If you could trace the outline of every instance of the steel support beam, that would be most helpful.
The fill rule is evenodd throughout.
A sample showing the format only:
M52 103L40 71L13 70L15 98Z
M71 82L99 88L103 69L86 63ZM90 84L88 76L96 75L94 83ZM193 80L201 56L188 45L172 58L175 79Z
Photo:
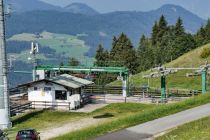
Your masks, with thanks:
M207 87L206 85L207 77L207 72L204 68L204 70L202 70L202 94L205 94L207 90L206 86Z
M162 76L161 77L161 101L163 104L166 100L166 76L164 75Z

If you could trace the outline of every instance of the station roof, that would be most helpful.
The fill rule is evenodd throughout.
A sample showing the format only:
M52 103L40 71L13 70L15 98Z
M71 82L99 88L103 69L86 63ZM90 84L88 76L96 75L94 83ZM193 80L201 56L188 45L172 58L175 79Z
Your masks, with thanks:
M94 83L93 82L88 80L72 76L67 74L65 74L49 79L44 79L36 81L34 81L20 85L19 86L19 87L30 86L37 83L44 82L42 81L54 83L59 85L75 89L86 86L86 85L90 85Z

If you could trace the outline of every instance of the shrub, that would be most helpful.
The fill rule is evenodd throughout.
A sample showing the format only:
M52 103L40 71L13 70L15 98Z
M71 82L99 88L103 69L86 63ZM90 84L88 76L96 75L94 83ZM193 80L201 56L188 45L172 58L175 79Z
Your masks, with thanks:
M210 55L210 48L204 48L201 53L200 56L202 58L208 58Z

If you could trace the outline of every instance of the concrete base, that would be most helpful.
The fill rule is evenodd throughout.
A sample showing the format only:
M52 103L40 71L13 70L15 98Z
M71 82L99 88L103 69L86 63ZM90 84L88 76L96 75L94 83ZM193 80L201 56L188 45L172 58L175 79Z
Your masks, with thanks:
M12 127L12 124L9 117L8 118L8 113L6 109L0 109L0 129L7 129Z

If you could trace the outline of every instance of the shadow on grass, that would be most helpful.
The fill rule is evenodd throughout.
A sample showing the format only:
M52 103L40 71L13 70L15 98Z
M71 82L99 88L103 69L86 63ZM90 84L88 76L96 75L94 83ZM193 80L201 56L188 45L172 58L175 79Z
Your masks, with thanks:
M20 117L12 121L13 126L15 126L17 124L21 123L30 119L37 115L38 115L44 112L46 110L40 110L38 111L34 111Z
M114 117L114 115L110 113L106 113L102 115L93 116L93 118L97 119L106 118Z

